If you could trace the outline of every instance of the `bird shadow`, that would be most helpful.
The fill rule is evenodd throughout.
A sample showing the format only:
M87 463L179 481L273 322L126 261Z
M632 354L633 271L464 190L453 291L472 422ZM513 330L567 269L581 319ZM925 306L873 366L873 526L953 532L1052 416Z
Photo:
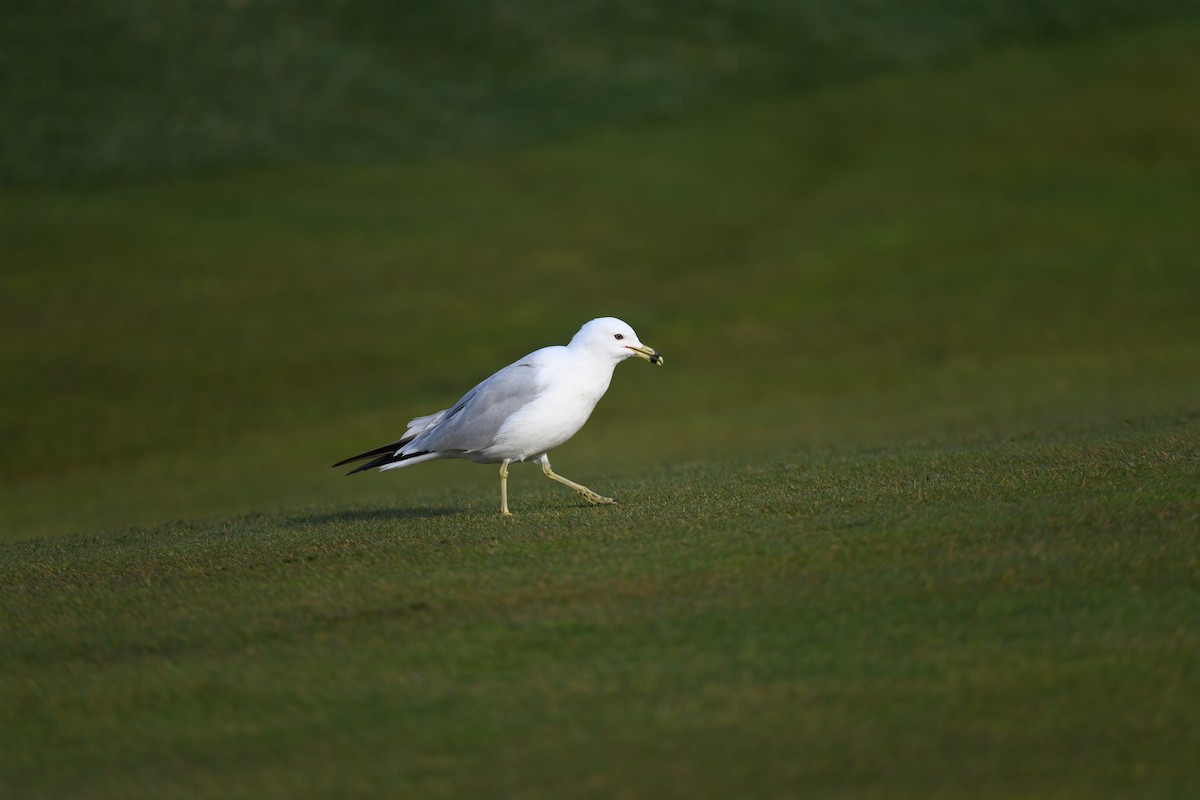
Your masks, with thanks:
M464 509L440 507L419 508L369 509L353 509L335 512L300 514L287 518L288 525L299 526L309 526L369 522L402 522L408 520L450 517L465 513Z

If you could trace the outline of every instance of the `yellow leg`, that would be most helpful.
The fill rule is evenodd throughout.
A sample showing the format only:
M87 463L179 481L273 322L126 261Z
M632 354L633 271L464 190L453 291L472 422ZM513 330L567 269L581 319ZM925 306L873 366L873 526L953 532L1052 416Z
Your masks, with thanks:
M501 463L500 471L501 485L501 514L504 516L511 516L508 506L507 499L507 482L509 461L506 460Z
M598 494L584 486L559 475L553 471L547 457L542 457L541 463L544 474L548 477L570 487L581 494L590 502L594 504L617 504L616 500L611 498L605 497Z

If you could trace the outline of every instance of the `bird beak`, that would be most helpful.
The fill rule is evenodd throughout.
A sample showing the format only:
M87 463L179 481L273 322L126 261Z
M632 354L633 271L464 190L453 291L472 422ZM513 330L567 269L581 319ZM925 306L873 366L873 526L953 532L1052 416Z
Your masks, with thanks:
M637 346L625 346L635 355L648 361L653 364L663 365L664 361L660 353L655 349L645 345Z

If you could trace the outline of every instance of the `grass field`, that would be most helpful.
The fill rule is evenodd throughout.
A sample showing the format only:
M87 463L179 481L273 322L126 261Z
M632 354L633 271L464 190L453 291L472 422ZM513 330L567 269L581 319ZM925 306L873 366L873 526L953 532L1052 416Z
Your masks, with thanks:
M961 59L983 47L1006 42L1054 42L1094 31L1190 17L1200 11L1198 0L1057 0L1054 4L979 0L911 0L903 5L822 0L790 3L756 0L563 2L552 0L461 0L419 5L373 0L180 0L167 6L152 0L74 0L53 14L35 0L9 0L0 23L0 109L13 124L0 125L0 184L54 184L190 173L198 168L312 160L327 162L472 151L493 153L593 129L677 116L895 68Z
M526 492L524 513L501 526L487 503L462 490L423 492L410 507L344 504L131 531L101 539L65 538L10 545L5 553L6 619L25 620L8 633L8 669L19 677L2 708L5 775L32 796L567 796L726 797L739 796L1038 797L1188 797L1197 790L1197 548L1195 417L1056 431L1017 438L811 452L645 469L624 483L620 508L583 508L548 485Z
M833 56L787 55L769 3L736 24L717 3L707 26L666 38L668 7L640 23L632 6L601 25L567 14L568 48L526 23L520 48L464 60L479 38L437 40L421 51L424 99L379 123L413 136L363 137L396 77L354 2L326 29L308 4L296 4L298 38L265 41L259 65L293 64L278 94L167 71L140 95L120 78L153 54L115 42L89 79L55 103L6 83L0 101L42 127L6 128L0 203L0 607L0 795L7 797L1193 797L1200 794L1200 313L1200 105L1200 18L1188 3L1063 5L1056 11L929 1L925 21L810 4L806 40ZM490 371L604 313L624 317L668 359L664 370L626 363L583 433L554 454L556 469L622 502L594 509L529 466L513 467L510 521L499 518L496 469L456 461L349 479L326 465L397 435L410 417L444 407ZM276 128L171 128L165 144L142 141L190 95L248 125L246 103L297 130L293 148ZM175 33L182 55L254 36L277 7L249 3L250 22L199 25L207 6L179 5L199 34ZM321 64L339 64L345 87L288 116ZM594 79L633 40L666 45L605 85ZM90 116L62 134L84 100L134 104L120 128ZM723 61L678 44L702 40L731 48L743 69L726 75ZM484 98L461 92L491 62L506 65ZM83 55L40 52L21 69L52 59L68 77ZM570 93L576 104L551 114L545 99Z

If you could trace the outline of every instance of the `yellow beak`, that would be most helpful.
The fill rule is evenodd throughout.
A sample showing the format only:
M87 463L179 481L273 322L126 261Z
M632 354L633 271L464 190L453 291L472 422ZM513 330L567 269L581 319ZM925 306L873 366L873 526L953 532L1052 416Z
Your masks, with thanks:
M631 350L635 355L648 361L653 364L663 365L664 360L661 354L653 348L645 345L641 345L636 347L631 346L627 346L627 349Z

